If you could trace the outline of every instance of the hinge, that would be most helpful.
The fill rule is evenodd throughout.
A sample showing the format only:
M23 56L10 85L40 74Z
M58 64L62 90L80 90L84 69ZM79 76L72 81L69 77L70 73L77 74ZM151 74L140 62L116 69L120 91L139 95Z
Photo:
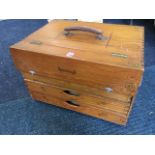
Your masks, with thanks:
M119 53L112 53L113 58L114 57L125 58L125 59L128 58L128 55Z
M34 40L30 42L30 44L41 45L42 43L42 42Z

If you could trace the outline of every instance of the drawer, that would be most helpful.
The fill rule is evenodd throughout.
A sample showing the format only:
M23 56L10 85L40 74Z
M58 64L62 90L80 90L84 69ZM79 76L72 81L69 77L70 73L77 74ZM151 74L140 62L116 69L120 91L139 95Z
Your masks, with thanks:
M110 110L104 109L100 109L90 105L86 105L82 104L78 105L73 105L69 103L66 100L50 96L46 94L36 92L32 91L31 94L34 99L40 101L57 106L63 108L75 111L84 114L98 118L115 123L117 124L124 125L127 123L127 116L124 116L114 112Z
M100 89L95 88L84 85L82 85L68 81L64 80L60 80L53 78L46 77L42 76L34 75L27 73L25 73L23 72L24 79L28 79L33 81L45 83L51 85L58 87L60 87L64 88L78 91L83 92L90 94L96 95L97 96L106 97L114 99L125 102L131 102L131 99L132 97L128 95L125 95L113 92L114 91L110 92L106 91L104 88Z
M129 104L131 103L123 102L105 97L101 97L86 93L69 89L58 87L57 87L39 82L35 82L30 80L25 80L26 83L29 89L31 94L33 94L33 92L37 93L42 94L47 97L49 96L55 98L62 100L64 102L74 102L80 105L81 106L89 106L100 109L109 110L119 114L125 117L127 116L131 105Z
M134 96L139 86L143 72L139 70L134 69L130 69L117 66L105 65L97 63L87 62L87 61L70 58L43 54L42 53L38 53L27 51L15 49L12 49L12 54L14 58L14 61L17 67L23 72L25 72L49 77L54 78L61 80L65 79L71 82L79 83L79 84L101 89L104 89L109 88L114 92L122 94ZM63 49L58 49L56 48L52 50L65 50ZM66 54L68 52L67 48L66 50Z

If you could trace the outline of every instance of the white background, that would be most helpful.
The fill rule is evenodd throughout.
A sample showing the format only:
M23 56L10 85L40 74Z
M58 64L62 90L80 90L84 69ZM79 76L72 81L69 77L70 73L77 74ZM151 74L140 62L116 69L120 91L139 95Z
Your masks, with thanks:
M60 19L68 19L66 18L75 19L75 18L82 19L80 18L89 19L104 19L108 18L111 19L115 18L130 19L135 19L139 18L143 19L148 18L154 18L155 16L155 9L154 0L106 0L108 1L102 0L0 0L0 15L1 19L16 18L36 18L40 19L42 18L51 19L55 18Z
M56 155L58 154L63 155L154 155L155 153L155 137L151 136L1 136L0 139L0 154L4 155L8 154L13 155Z

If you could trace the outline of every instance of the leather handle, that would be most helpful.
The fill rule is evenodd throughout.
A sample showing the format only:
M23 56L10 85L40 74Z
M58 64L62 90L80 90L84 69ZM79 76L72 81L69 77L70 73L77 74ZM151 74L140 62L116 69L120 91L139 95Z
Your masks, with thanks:
M64 35L66 35L67 36L71 34L71 31L76 31L89 32L95 34L96 34L96 38L100 40L103 40L104 39L103 34L101 30L89 27L85 26L71 26L73 27L68 27L64 28Z

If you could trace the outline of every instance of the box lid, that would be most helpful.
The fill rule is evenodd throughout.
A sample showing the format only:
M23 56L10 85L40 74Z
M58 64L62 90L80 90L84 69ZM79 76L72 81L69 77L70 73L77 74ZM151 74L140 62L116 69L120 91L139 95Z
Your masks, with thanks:
M134 69L143 70L144 68L143 60L144 40L144 27L123 25L105 24L95 23L75 21L54 20L40 29L30 35L23 40L16 44L11 47L12 48L20 49L29 52L36 52L41 53L74 59L82 61L86 61L108 65L116 66Z

